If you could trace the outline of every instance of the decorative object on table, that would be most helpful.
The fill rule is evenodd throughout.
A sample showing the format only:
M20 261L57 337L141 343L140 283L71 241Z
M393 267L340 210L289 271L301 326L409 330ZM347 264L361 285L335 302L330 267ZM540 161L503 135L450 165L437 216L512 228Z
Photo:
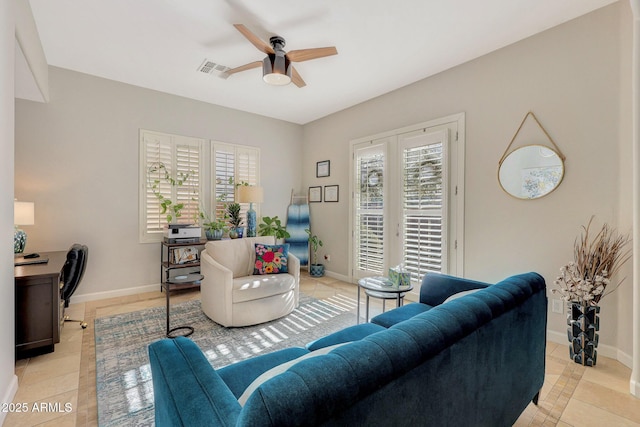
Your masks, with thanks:
M310 275L316 277L320 277L324 275L324 264L317 263L317 251L319 246L322 247L324 243L319 239L317 235L312 234L310 228L305 230L308 235L308 240L312 250L313 254L312 258L312 262L309 266L309 271Z
M337 185L330 185L324 187L324 198L325 202L338 202L339 200L339 186Z
M238 187L238 201L241 203L249 203L249 209L247 212L247 237L256 237L256 212L253 208L253 203L263 203L263 189L262 187L246 185L242 185Z
M231 230L229 232L229 237L233 239L236 238L242 238L243 234L243 227L241 227L242 221L240 214L241 207L239 203L234 202L229 204L226 209L229 220L231 226Z
M403 264L401 264L395 267L390 267L388 271L388 277L393 286L398 287L403 286L407 286L411 284L411 273L406 270Z
M499 162L498 180L501 188L510 195L519 199L534 199L542 197L554 191L560 184L564 175L564 163L565 157L557 145L532 112L530 111L525 116ZM511 150L513 144L519 134L522 139L526 140L525 145ZM530 130L523 127L530 116L538 126ZM549 141L549 146L537 142L545 138ZM542 138L539 137L542 130Z
M330 175L330 160L327 160L323 161L317 162L316 167L316 177L320 178L321 177L329 177Z
M202 221L202 226L204 227L207 240L220 240L225 232L227 231L226 223L225 219L217 218L214 211L213 218L205 212L201 210L199 215Z
M596 366L599 323L598 314L600 310L598 303L604 297L617 289L624 279L621 280L607 292L607 288L612 285L611 281L624 263L631 258L631 249L624 248L631 242L629 235L621 235L605 223L597 234L593 235L591 231L592 217L579 238L574 242L574 260L560 269L561 275L553 282L559 289L553 289L552 293L559 293L564 301L568 301L570 311L567 319L568 327L568 338L570 342L570 357L574 362L587 366Z
M316 186L312 187L309 187L308 201L313 203L322 202L322 187L320 186Z
M276 216L272 217L264 216L262 219L262 223L259 224L258 228L258 232L260 236L274 236L276 242L282 239L289 238L290 234L282 224L280 219Z
M171 188L170 193L177 192L177 187L182 187L181 193L187 193L196 194L198 185L196 181L193 177L193 172L178 172L174 178L163 162L153 162L147 170L147 187L159 201L161 215L166 215L166 220L169 224L179 219L183 215L181 213L185 206L183 202L174 203L162 190L162 181L168 183ZM190 198L195 200L195 196Z
M15 227L14 236L14 254L23 254L26 245L27 237L26 232L18 227L24 225L34 225L35 212L34 202L22 202L15 200L14 203L14 223Z

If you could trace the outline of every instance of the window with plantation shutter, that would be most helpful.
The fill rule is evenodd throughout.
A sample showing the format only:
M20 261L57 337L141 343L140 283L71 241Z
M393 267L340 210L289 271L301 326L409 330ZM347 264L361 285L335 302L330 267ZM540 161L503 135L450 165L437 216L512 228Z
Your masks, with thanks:
M215 205L212 208L220 218L224 216L225 206L229 203L236 201L236 185L242 185L246 183L250 185L259 185L259 178L260 152L259 148L214 142L212 145L212 162L214 169L212 172L215 176L213 192L215 199L212 203ZM246 219L246 213L249 208L249 203L241 203L241 217ZM259 218L259 205L254 204L254 208L258 213Z
M352 255L350 259L351 277L356 280L362 277L377 275L388 276L388 269L399 265L410 274L417 293L424 274L431 272L461 275L463 263L461 246L464 228L464 113L393 131L365 140L352 141L351 148L353 157L351 186L352 190L350 240Z
M384 184L384 153L382 144L372 142L368 142L355 147L355 185L354 200L355 222L354 233L356 249L355 256L355 267L358 272L367 275L383 273L385 264L383 255L384 237L384 200L383 196Z
M402 262L405 269L410 272L414 281L419 282L426 272L446 272L447 240L444 232L446 225L446 193L447 187L446 170L443 166L446 162L446 153L445 148L446 136L444 132L437 132L430 134L420 133L416 134L400 135L399 142L402 153L402 203L403 257Z
M203 140L144 130L140 130L140 218L139 233L141 242L154 242L162 240L162 232L167 223L167 214L172 212L170 208L163 211L160 199L154 194L154 190L165 198L171 201L171 205L183 205L179 217L172 219L173 222L192 224L198 222L199 205L202 199L202 160ZM172 185L170 180L174 180L177 185Z

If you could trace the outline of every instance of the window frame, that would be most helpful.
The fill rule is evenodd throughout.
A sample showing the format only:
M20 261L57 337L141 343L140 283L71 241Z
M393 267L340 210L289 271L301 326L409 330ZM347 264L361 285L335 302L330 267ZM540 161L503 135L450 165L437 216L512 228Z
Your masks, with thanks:
M161 229L150 229L148 214L150 194L148 184L148 168L154 163L160 162L169 163L168 170L175 180L175 172L178 168L178 147L197 147L197 153L197 182L196 193L198 205L202 202L204 194L203 158L203 149L206 141L204 139L188 137L143 129L140 129L139 134L139 206L139 243L146 243L160 242L163 238L163 233ZM164 157L149 159L150 150L147 145L147 138L155 138L158 144L165 145L164 151L168 151ZM158 213L158 225L166 225L165 214ZM175 202L178 198L176 188L171 186L171 200ZM187 217L181 217L183 224ZM154 206L159 209L159 202Z
M149 151L146 143L148 138L157 138L159 144L165 144L170 146L164 150L170 152L161 160L171 164L171 171L175 170L175 164L177 160L177 147L185 145L198 147L197 195L198 205L198 212L202 209L206 209L209 215L216 204L216 168L215 157L217 149L223 149L233 153L233 164L234 182L242 181L247 182L251 185L260 185L260 164L261 160L259 147L237 144L171 134L152 130L139 129L139 202L138 225L139 243L154 243L161 242L163 238L162 230L149 230L149 220L147 215L149 195L147 173L150 164L156 161L149 159ZM249 203L242 203L241 216L246 219L246 213L249 207ZM260 203L253 206L259 219ZM229 202L237 200L235 188ZM157 221L161 224L166 224L166 219L161 218ZM172 202L177 199L172 188ZM184 215L181 222L186 222Z
M391 188L395 188L402 176L392 176L389 166L397 163L397 148L398 139L401 135L426 129L453 126L456 130L450 137L449 157L450 159L448 171L450 194L447 209L447 218L448 224L447 231L449 244L448 263L447 271L451 274L463 277L464 273L464 175L465 154L465 113L460 113L409 126L349 141L352 160L349 164L349 191L351 195L351 200L349 204L349 278L353 284L362 276L357 270L355 244L356 240L354 223L355 207L355 166L356 146L368 142L384 141L387 145L385 163L385 195L387 204L394 204L402 202L398 197L388 193ZM385 217L384 222L385 236L395 235L403 231ZM390 251L402 251L403 247L397 247L386 240L384 248ZM412 292L419 293L419 286Z

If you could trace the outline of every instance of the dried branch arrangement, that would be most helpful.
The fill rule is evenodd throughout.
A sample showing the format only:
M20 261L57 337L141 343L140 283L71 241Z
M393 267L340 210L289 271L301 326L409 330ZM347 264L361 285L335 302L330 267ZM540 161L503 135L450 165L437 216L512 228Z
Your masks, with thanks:
M605 223L595 237L591 232L591 227L594 217L591 218L587 226L583 226L583 231L574 244L574 260L560 269L561 275L553 282L560 289L554 289L552 292L561 294L563 299L567 301L578 302L584 305L596 305L605 296L616 290L624 280L624 278L607 291L612 279L619 270L621 266L631 258L632 250L626 246L632 241L628 234L622 235Z

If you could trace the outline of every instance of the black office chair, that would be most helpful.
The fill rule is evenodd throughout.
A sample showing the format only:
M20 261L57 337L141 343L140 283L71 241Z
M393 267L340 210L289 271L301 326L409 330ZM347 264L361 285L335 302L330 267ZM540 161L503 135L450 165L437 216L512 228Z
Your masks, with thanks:
M70 299L83 277L86 267L88 252L87 246L78 244L76 243L71 246L67 254L67 258L62 270L61 279L63 284L61 296L64 301L64 306L65 308L69 306ZM87 323L82 320L74 320L65 315L63 320L66 322L79 322L81 327L84 329L87 327Z

